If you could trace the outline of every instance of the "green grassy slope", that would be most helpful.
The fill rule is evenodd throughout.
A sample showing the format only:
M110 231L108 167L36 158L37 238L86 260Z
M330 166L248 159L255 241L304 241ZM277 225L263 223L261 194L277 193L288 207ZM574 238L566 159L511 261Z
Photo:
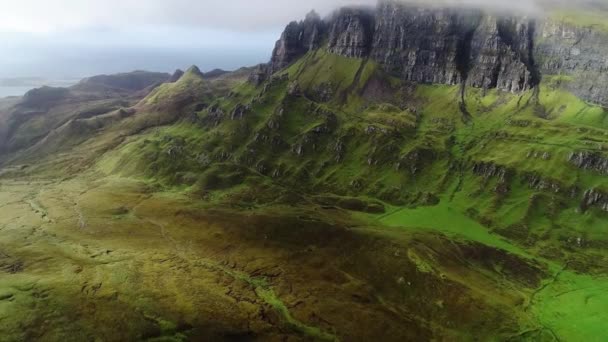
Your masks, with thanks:
M321 50L311 52L258 87L243 81L217 88L193 68L176 83L161 85L123 117L95 117L94 134L54 145L61 154L52 154L29 169L9 172L12 177L43 177L69 171L76 164L106 186L133 182L146 185L133 196L154 202L145 217L137 214L140 205L97 203L96 198L88 198L91 212L118 230L153 220L152 226L180 231L180 249L191 234L200 234L207 244L213 236L225 238L224 249L247 239L249 256L268 253L267 260L285 260L281 267L290 270L269 280L257 278L255 269L229 269L214 259L212 271L240 281L283 322L282 328L312 338L349 340L354 329L343 308L353 306L357 322L362 316L374 323L393 316L391 324L409 328L411 333L438 339L552 340L603 339L598 323L607 318L602 291L608 278L607 229L608 216L600 201L585 203L587 191L608 194L608 185L601 171L577 166L569 160L572 153L584 153L608 159L608 115L605 109L585 103L561 86L563 80L547 77L537 90L521 94L467 88L462 106L460 87L408 84L383 72L373 61L340 57ZM312 284L327 301L297 303L302 292L287 289L286 279L313 277ZM206 217L216 236L197 229L196 213L220 210L218 223ZM302 251L314 251L327 232L340 236L323 247L323 259L301 257ZM293 271L290 257L306 261L303 274ZM331 270L321 274L314 269L334 257ZM238 224L222 221L234 216ZM112 190L121 198L120 186ZM349 242L340 247L340 237ZM182 218L192 214L192 222ZM188 253L179 256L190 261Z
M526 338L572 338L582 335L592 339L602 335L596 328L598 321L582 314L562 315L559 306L562 300L573 306L572 313L593 310L601 316L602 296L594 294L606 281L607 213L594 205L582 212L583 194L590 189L608 191L604 176L597 171L578 168L568 160L571 153L581 151L605 156L608 134L605 110L582 101L566 91L552 77L544 80L538 91L518 95L467 88L464 102L473 120L462 118L458 87L405 84L384 73L371 61L344 58L319 50L306 56L259 88L246 84L236 87L230 96L213 100L209 107L175 125L134 136L120 148L107 154L99 161L98 169L109 175L134 176L149 180L161 187L174 188L212 203L243 208L273 207L282 203L341 208L368 213L360 217L373 224L422 229L486 245L547 264L550 270L544 286L527 295L528 309L541 325L520 334ZM581 294L561 297L561 288ZM302 195L293 197L287 189L295 190Z
M414 86L401 83L378 70L373 63L331 55L321 50L306 56L287 70L259 89L245 84L236 88L230 97L211 100L209 106L175 126L138 137L125 146L132 162L144 159L140 171L152 162L159 168L147 173L170 186L175 182L176 170L196 176L217 162L235 164L258 176L316 192L323 190L337 195L374 197L394 205L416 204L424 194L471 202L469 206L498 229L534 219L532 195L550 198L561 212L578 209L584 190L603 187L603 176L596 171L580 169L567 161L571 152L602 153L608 141L605 134L603 110L585 103L550 83L542 85L538 99L532 92L519 96L491 91L487 93L474 89L467 90L466 105L474 120L471 124L463 122L458 102L459 92L455 86ZM583 228L554 215L543 225L578 230ZM385 95L380 99L374 95L375 88L381 88ZM134 149L142 158L131 158ZM157 95L153 94L147 101L153 101Z

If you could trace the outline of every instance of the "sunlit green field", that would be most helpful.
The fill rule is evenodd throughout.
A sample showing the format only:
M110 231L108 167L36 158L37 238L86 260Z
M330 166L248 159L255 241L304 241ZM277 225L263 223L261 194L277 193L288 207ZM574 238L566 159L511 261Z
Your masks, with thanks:
M576 272L568 269L568 264L557 264L545 260L550 266L553 275L544 281L543 285L529 297L530 305L527 309L537 317L546 338L550 340L557 340L574 341L578 340L593 341L603 341L607 337L603 324L608 318L608 278L604 275L593 276ZM433 207L410 209L405 208L396 210L377 219L384 224L407 229L415 227L427 230L435 230L456 237L461 237L530 257L532 256L520 248L510 243L503 238L490 233L488 229L467 217L448 203Z

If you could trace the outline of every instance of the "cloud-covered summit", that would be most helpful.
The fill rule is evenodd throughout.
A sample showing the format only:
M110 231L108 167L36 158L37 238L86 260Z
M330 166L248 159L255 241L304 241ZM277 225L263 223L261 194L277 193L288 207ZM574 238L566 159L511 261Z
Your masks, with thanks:
M374 6L378 0L312 0L304 1L282 0L224 0L220 1L176 0L86 0L21 0L19 1L5 1L0 12L0 32L45 32L61 30L76 30L103 27L125 29L144 26L165 27L183 27L212 28L226 30L250 31L267 30L281 26L290 21L303 17L309 10L315 9L324 16L340 6L359 5ZM426 4L436 3L454 6L473 6L511 10L539 11L548 7L559 5L579 6L583 4L598 3L607 3L604 0L433 0L407 0Z
M325 17L341 6L375 6L378 0L220 0L30 0L9 1L5 0L0 11L0 40L3 50L0 60L0 77L38 76L49 77L64 76L77 77L142 68L163 71L198 63L202 68L231 68L263 62L267 60L276 40L287 23L294 20L301 20L312 8ZM607 6L608 0L406 0L420 3L456 6L471 6L512 11L516 10L540 13L552 7L566 5L578 7L591 4Z

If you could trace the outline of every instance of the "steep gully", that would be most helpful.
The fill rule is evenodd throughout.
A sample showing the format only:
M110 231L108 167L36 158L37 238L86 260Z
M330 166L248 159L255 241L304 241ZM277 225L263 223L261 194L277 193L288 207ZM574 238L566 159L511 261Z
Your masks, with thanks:
M473 67L474 62L473 53L473 43L477 30L480 28L481 22L477 22L476 26L464 34L463 38L460 42L457 50L456 63L457 69L460 74L460 109L465 123L471 123L472 116L468 110L466 102L466 91L469 79L469 74ZM541 75L539 66L536 63L534 55L535 45L536 23L532 20L528 21L527 40L527 55L520 56L520 62L524 64L530 73L529 83L526 87L525 80L521 80L518 88L525 89L528 85L533 91L533 97L537 105L540 94L540 89ZM511 36L512 32L505 28L503 24L499 23L497 27L498 35L503 42L510 46L514 46L514 37ZM497 82L502 65L500 58L492 76L493 81L489 88L493 88L497 87Z

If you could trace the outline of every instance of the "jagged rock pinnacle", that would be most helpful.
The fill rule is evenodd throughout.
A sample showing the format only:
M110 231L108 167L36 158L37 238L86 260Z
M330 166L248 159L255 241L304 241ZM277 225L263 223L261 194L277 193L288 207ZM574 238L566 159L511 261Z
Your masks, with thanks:
M174 83L178 81L184 74L184 71L180 70L182 69L177 69L170 78L168 82L170 83Z

